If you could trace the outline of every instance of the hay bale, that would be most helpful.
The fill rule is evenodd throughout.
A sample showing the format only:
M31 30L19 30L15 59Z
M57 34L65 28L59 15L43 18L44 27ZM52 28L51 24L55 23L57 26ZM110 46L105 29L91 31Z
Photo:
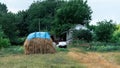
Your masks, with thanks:
M55 47L54 49L53 44L51 38L49 41L49 39L35 38L30 40L25 39L27 40L24 42L25 52L25 54L33 54L40 53L41 54L54 53L56 52Z

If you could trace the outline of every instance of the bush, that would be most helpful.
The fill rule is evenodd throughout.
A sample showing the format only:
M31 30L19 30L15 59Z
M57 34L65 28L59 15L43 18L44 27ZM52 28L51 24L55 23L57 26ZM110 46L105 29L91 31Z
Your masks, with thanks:
M116 43L120 43L120 25L117 25L116 28L117 28L114 32L113 34L112 41Z
M112 38L112 35L115 29L115 26L112 22L112 20L108 21L105 20L105 21L98 22L98 24L95 28L95 32L97 41L106 42L110 42Z
M5 48L10 46L11 44L10 45L10 40L6 38L0 38L0 48L4 48L3 47Z
M10 40L8 38L4 38L5 36L3 29L2 31L2 26L0 26L0 49L4 47L6 47L10 46Z
M88 30L76 30L74 31L73 32L73 38L76 39L87 41L87 42L92 41L92 33Z
M24 41L25 41L26 37L20 37L22 38L19 37L18 39L18 37L14 40L15 41L10 44L17 45L23 45Z
M0 56L12 55L17 54L23 54L24 52L24 47L22 46L11 46L8 48L2 48L0 51Z
M70 47L80 47L81 43L82 44L88 43L86 41L82 40L73 40L71 44L70 43Z
M107 52L112 51L119 51L120 47L120 45L118 44L112 43L100 42L92 42L90 43L91 47L89 50L92 51Z

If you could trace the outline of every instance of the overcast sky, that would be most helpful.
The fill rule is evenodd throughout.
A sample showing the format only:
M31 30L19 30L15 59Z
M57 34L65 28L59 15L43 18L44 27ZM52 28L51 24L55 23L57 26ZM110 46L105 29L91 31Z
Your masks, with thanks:
M91 23L94 24L95 24L95 22L101 21L105 19L110 20L111 19L115 22L120 23L120 0L88 0L88 4L91 8L93 12L92 16L92 20ZM7 6L9 11L16 13L16 12L20 10L24 10L28 9L28 8L33 1L37 1L35 0L0 0L1 3L5 3Z

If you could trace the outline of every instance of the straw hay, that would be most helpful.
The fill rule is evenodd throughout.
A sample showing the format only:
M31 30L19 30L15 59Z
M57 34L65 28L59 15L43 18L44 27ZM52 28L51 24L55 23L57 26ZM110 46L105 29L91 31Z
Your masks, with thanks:
M28 40L27 39L24 43L25 50L25 54L35 54L40 53L41 54L54 53L56 52L55 48L53 46L52 40L45 39L35 38L34 39Z

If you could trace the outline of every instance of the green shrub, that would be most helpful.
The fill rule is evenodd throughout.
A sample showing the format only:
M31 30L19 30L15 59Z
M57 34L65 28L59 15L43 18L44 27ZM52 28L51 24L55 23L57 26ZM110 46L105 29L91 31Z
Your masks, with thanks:
M10 45L10 40L7 38L3 38L7 35L5 35L3 29L2 31L2 26L0 26L0 49L4 47L9 47Z
M70 47L80 47L80 44L88 43L86 41L82 40L73 40L71 44L70 43Z
M5 48L10 46L11 44L10 45L10 40L6 38L0 38L0 48L4 48L3 47Z
M10 55L19 54L23 54L24 52L24 47L22 46L11 46L7 48L3 48L0 50L0 54L1 56Z
M73 32L73 38L76 39L88 41L88 42L92 40L92 33L88 30L76 30L74 31Z
M95 28L95 32L97 41L106 42L110 42L112 38L112 35L115 29L115 24L112 23L112 20L108 21L105 20L103 21L98 22L96 27Z
M117 25L116 28L117 28L114 32L113 34L112 41L116 43L120 43L120 25Z
M90 42L91 48L88 50L93 51L105 52L114 51L119 51L120 49L120 45L118 44L111 43L99 42L92 42L91 44Z
M26 37L21 37L23 38L16 38L15 42L14 40L14 45L23 45L24 41L25 41Z

